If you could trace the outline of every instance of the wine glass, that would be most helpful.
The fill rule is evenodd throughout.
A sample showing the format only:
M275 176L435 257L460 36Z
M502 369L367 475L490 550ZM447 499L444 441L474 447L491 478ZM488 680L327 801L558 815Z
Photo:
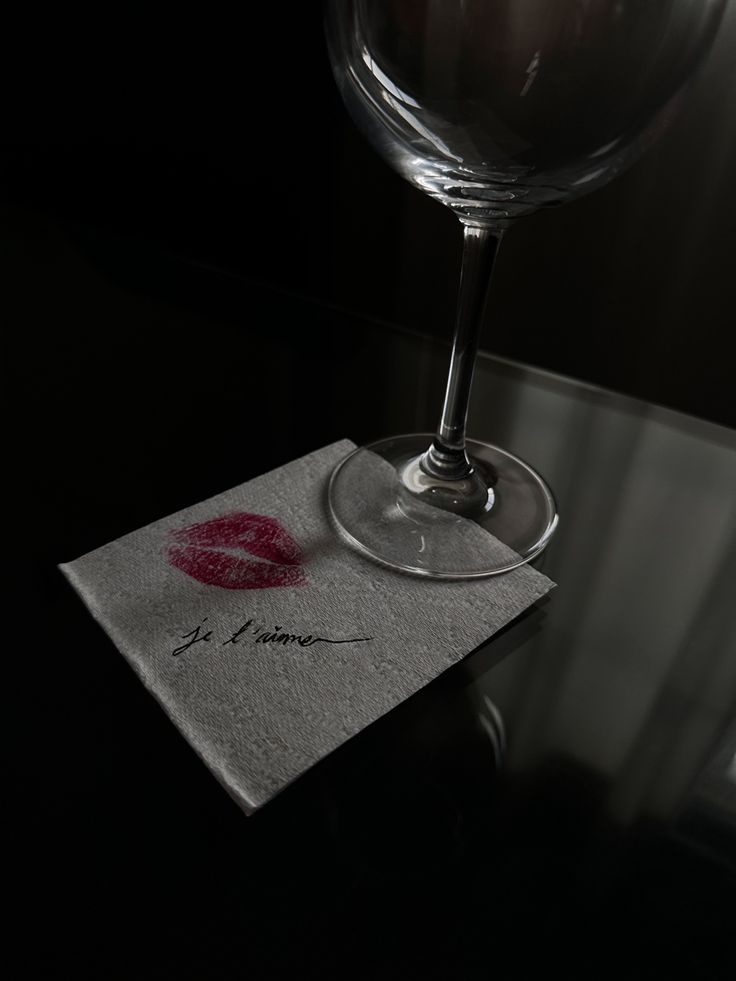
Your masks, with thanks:
M380 155L409 182L451 209L461 222L464 240L456 325L444 403L436 435L414 434L387 439L355 451L338 465L332 476L328 496L330 515L343 538L361 552L395 569L435 578L477 578L505 572L535 558L547 545L559 522L554 497L541 475L510 451L465 438L466 419L485 296L498 246L510 225L542 207L559 204L604 184L632 162L665 127L716 32L726 0L326 0L326 25L331 65L349 112Z

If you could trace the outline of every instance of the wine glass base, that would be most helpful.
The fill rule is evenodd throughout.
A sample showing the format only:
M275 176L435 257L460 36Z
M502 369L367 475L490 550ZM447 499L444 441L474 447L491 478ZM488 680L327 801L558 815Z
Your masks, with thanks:
M430 500L426 486L416 487L417 464L433 439L430 434L413 434L387 439L356 450L337 466L329 483L328 502L330 516L342 538L356 550L386 566L419 576L441 579L476 579L504 573L530 561L544 549L557 527L558 519L554 497L544 480L526 463L509 452L489 444L467 440L469 459L488 487L487 497L469 513L440 499L448 497L448 484L439 489L440 506Z

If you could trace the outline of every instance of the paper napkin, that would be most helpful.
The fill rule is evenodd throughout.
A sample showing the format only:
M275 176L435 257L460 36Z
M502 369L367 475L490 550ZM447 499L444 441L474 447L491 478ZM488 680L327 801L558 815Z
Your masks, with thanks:
M472 651L552 588L551 581L528 565L490 579L459 582L435 581L399 574L365 559L341 542L329 522L325 507L326 484L335 465L355 447L346 439L127 535L61 567L90 610L186 739L247 813L255 810L326 755Z

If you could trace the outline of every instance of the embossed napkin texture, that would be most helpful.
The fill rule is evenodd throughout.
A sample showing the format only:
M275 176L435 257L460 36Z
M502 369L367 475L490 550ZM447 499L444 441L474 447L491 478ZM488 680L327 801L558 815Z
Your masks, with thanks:
M90 610L190 744L247 813L257 809L317 761L457 662L553 587L554 583L527 565L491 579L462 582L432 581L394 573L356 554L337 538L325 511L326 486L333 467L355 447L345 439L134 532L60 567Z

